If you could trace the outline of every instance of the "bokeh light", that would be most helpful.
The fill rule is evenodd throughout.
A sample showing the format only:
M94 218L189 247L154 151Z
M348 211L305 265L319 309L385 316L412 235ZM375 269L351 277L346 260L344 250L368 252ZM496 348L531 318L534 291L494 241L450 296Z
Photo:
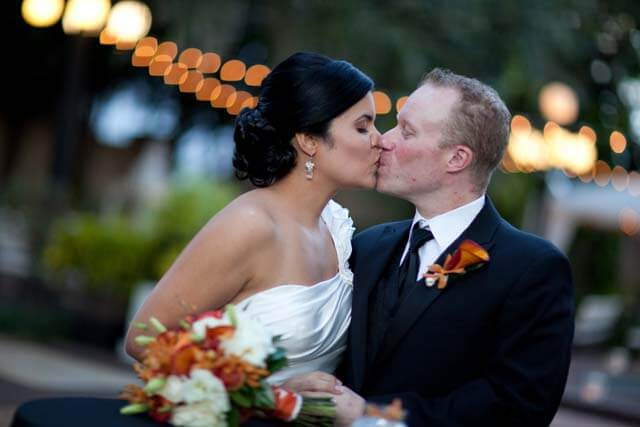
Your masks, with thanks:
M114 35L110 33L105 29L100 32L99 39L99 43L103 45L115 45L117 42L117 37Z
M200 101L210 101L213 91L221 84L219 80L215 78L206 78L200 82L196 88L196 99Z
M374 91L373 94L374 102L375 106L376 114L380 115L384 115L389 113L392 107L391 100L387 94L381 91Z
M400 111L406 102L408 98L408 96L401 96L396 102L396 106L395 104L396 110L397 112L401 112Z
M261 85L265 77L270 73L270 69L262 64L257 64L250 67L247 71L245 77L245 83L249 86L253 86L257 87Z
M563 83L555 82L546 85L541 91L539 97L539 108L542 114L546 119L557 123L561 125L567 125L573 123L577 119L579 110L579 104L577 96L572 88Z
M634 210L630 208L623 208L620 213L619 220L619 224L621 231L629 236L632 236L636 234L640 231L640 215Z
M68 0L62 21L63 31L68 34L75 34L82 33L90 35L98 34L105 26L112 3L108 0Z
M199 85L203 79L203 74L196 70L189 70L186 75L186 77L179 87L180 91L184 93L195 93Z
M252 98L251 94L245 91L237 91L228 98L226 103L227 107L227 112L231 115L235 115L239 114L243 107L244 103Z
M258 97L254 97L256 96L252 97L243 102L240 109L241 110L245 108L250 108L252 109L256 107L258 103Z
M196 68L200 62L202 57L202 50L195 48L188 48L181 53L178 61L186 66L187 68L192 69Z
M177 56L178 48L176 43L170 41L166 41L157 46L156 55L165 55L169 57L172 62Z
M516 115L512 117L511 125L511 129L512 133L516 134L519 136L526 136L530 134L532 129L531 124L527 118L521 115Z
M21 8L21 12L24 20L30 25L36 27L48 27L53 25L58 22L64 10L64 0L23 0Z
M165 71L171 66L172 62L172 58L169 56L164 54L160 54L153 57L149 65L149 74L152 76L164 76Z
M211 94L210 99L211 105L215 108L227 108L227 101L231 95L235 92L235 88L228 84L221 84L214 89Z
M627 146L627 142L625 136L621 132L617 131L613 131L610 136L610 146L612 151L619 154L623 152Z
M124 0L115 4L111 10L105 30L110 34L114 36L120 44L120 48L136 42L148 34L152 21L151 11L147 5L138 1Z
M221 59L219 55L215 53L210 53L210 52L202 55L200 62L197 66L197 71L198 71L204 74L217 72L219 70L221 63Z
M240 81L244 78L246 71L246 65L242 61L234 59L226 62L222 67L220 72L220 76L221 80L228 81Z
M621 192L627 189L629 182L629 175L627 171L623 167L619 166L615 166L612 171L611 179L611 183L615 190Z
M140 40L139 40L132 56L132 65L137 67L141 67L148 66L156 53L158 46L157 40L153 37L146 37Z
M594 178L595 183L599 186L603 187L609 184L611 177L611 170L608 164L602 160L598 160L595 165L593 170Z
M188 69L184 64L180 63L173 63L164 71L164 80L165 84L172 85L178 85L184 82L187 78Z
M587 126L582 126L579 131L579 134L586 138L589 141L593 144L595 144L597 140L597 135L596 133L591 127Z

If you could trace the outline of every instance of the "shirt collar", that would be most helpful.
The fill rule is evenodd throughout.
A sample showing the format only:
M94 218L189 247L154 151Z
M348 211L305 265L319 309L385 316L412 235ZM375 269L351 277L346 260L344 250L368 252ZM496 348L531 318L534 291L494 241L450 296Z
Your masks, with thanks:
M417 222L422 222L422 227L428 226L433 234L434 239L442 250L448 247L468 228L484 206L485 202L485 194L469 203L430 219L427 219L420 214L417 209L412 223L411 230Z

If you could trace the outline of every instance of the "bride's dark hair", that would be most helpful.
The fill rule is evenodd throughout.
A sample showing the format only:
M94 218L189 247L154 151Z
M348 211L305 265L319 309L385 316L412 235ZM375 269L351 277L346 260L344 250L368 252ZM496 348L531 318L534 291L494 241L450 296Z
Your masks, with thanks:
M277 65L263 81L257 107L253 109L246 108L242 110L236 120L234 133L235 149L233 160L236 176L240 179L248 179L257 187L266 187L288 174L295 166L297 153L291 141L296 133L305 133L322 137L326 137L331 121L363 98L373 87L372 80L348 62L329 58L315 53L296 53Z

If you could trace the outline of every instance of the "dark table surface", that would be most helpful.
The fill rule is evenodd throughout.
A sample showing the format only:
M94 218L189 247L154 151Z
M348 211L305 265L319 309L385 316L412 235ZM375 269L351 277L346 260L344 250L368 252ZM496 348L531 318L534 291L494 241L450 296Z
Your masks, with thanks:
M127 404L125 400L96 398L70 397L68 398L60 398L40 399L27 402L23 404L17 409L10 427L110 427L114 426L123 427L153 427L166 426L166 424L157 423L145 415L126 416L119 413L120 408ZM288 424L276 421L252 419L243 424L243 427L256 427L283 426Z

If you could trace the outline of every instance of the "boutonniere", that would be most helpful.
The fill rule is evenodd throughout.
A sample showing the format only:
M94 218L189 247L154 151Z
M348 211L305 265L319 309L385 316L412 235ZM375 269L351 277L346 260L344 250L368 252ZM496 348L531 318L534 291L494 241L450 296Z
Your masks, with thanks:
M431 265L424 276L426 285L430 287L437 283L437 289L442 289L446 288L450 276L454 277L462 275L474 270L480 267L489 261L490 257L486 250L478 244L471 240L464 240L453 254L448 254L443 265L435 264Z

